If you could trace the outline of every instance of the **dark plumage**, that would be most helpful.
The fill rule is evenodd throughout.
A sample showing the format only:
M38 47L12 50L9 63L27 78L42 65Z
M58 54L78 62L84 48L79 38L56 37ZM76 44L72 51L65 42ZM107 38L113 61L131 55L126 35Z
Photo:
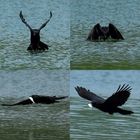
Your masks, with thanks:
M134 113L131 111L125 110L118 107L119 106L123 105L127 100L130 95L131 89L132 88L128 85L123 84L125 85L122 86L120 85L115 93L111 96L105 100L105 99L97 95L89 90L86 89L82 87L78 87L78 86L75 88L78 93L81 97L91 101L91 105L94 107L95 107L104 112L106 112L110 114L117 113L117 112L124 115L130 114Z
M116 39L114 40L124 39L120 32L119 31L113 24L109 23L109 26L107 27L101 27L99 23L97 24L96 24L90 32L88 36L87 40L93 41L97 41L104 40L104 41L109 38Z
M28 48L27 49L27 50L32 51L45 51L47 49L48 51L49 46L46 44L40 41L40 33L41 29L45 27L50 20L52 16L52 12L50 12L50 18L44 23L43 23L39 29L32 29L30 25L25 21L25 19L22 14L22 12L21 10L19 15L21 20L30 30L31 35L30 40L30 44Z
M69 96L63 96L59 97L53 96L47 96L37 95L33 95L29 97L30 98L16 103L14 104L1 104L4 106L9 106L22 105L33 104L34 103L39 104L37 103L44 104L50 104L54 103L59 102L59 100L67 98Z

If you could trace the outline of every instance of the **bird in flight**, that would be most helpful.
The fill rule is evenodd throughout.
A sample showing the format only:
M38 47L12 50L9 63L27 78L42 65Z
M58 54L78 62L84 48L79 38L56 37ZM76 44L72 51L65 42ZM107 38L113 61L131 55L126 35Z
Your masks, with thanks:
M128 99L128 98L130 95L132 89L129 85L125 85L125 83L123 86L119 85L118 89L116 91L113 95L109 97L105 100L105 99L97 95L89 90L85 89L87 88L79 87L80 86L75 87L76 90L80 97L81 96L83 98L88 100L92 102L88 105L91 107L94 107L104 112L106 112L110 114L117 113L123 114L124 115L128 115L133 113L132 111L126 110L118 107L124 104Z
M28 99L20 101L16 103L12 104L2 104L2 106L10 106L21 105L36 104L40 104L38 103L43 104L52 104L58 102L62 99L64 99L68 97L69 96L62 96L58 97L54 96L49 96L37 95L33 95L28 98Z

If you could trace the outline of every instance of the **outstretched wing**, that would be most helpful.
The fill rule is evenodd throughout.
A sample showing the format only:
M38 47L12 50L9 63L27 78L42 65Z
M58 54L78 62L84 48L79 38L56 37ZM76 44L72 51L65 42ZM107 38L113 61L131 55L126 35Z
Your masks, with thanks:
M82 87L77 87L79 86L75 87L76 90L80 97L84 98L93 102L94 104L94 102L98 103L96 102L100 103L104 103L105 100L101 97L96 95L97 94L92 93L91 91L86 89Z
M123 105L127 100L130 95L130 93L132 89L129 85L125 85L125 83L122 87L120 84L117 90L113 95L106 99L106 101L104 103L105 105L112 106L116 107L119 106Z
M22 22L31 30L32 30L31 26L28 24L23 16L23 15L21 10L19 15Z
M52 12L50 10L50 16L48 20L44 23L43 23L39 29L40 30L45 27L52 17Z
M113 24L109 23L109 31L111 38L116 39L124 39L120 32L119 31Z
M94 40L98 40L100 36L100 34L101 30L100 32L101 27L99 23L97 24L96 24L90 32L88 36L87 40L94 41Z

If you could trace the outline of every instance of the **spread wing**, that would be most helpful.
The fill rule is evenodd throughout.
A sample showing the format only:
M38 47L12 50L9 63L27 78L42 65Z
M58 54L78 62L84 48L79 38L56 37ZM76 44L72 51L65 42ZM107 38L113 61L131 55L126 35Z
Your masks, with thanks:
M103 97L98 96L90 91L91 90L88 90L82 87L77 87L79 86L75 87L76 90L80 97L81 97L88 100L92 101L93 103L95 102L98 103L96 102L100 103L104 103L105 99L101 98Z
M120 84L117 90L113 95L106 99L107 100L103 103L106 105L114 106L115 107L123 105L127 100L130 95L130 93L132 89L129 85L125 85L125 83L122 87Z
M124 39L120 32L119 31L113 24L109 23L109 31L111 38L116 39Z
M94 40L98 40L100 36L100 34L101 30L100 32L101 27L99 23L97 24L96 24L90 32L88 36L87 40L93 41Z
M28 24L23 16L23 15L21 10L19 15L22 22L31 30L32 30L31 26Z

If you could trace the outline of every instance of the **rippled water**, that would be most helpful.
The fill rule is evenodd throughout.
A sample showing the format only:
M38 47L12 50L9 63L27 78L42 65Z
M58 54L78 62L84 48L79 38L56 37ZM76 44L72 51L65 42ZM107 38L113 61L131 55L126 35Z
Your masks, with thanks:
M140 136L140 108L139 110L140 102L139 87L140 79L140 75L139 71L84 71L78 71L74 70L76 71L71 71L70 93L71 97L70 108L70 118L71 122L70 129L70 135L72 140L84 140L86 139L91 140L95 139L96 140L131 140L135 139L138 140ZM79 85L85 87L90 90L99 95L102 97L106 98L114 93L118 87L119 84L125 84L123 83L129 84L132 88L132 92L127 102L121 107L131 110L135 113L129 116L125 116L120 114L115 113L117 114L110 115L94 108L93 109L89 108L87 104L89 103L88 101L83 99L79 97L74 88L75 87Z
M102 112L94 108L93 109L89 108L86 101L81 99L78 97L74 97L72 98L71 99L71 106L70 110L71 110L70 114L71 118L71 127L70 132L71 136L71 140L86 140L84 139L91 140L123 140L138 140L140 136L140 132L139 134L140 128L140 111L139 107L140 105L139 100L133 99L128 101L130 102L126 105L125 104L125 108L128 108L134 111L135 112L133 115L129 116L125 116L118 114L110 115Z
M29 68L33 68L60 69L69 69L69 35L70 37L69 22L70 18L69 17L70 14L69 9L69 1L61 0L54 0L56 1L48 0L41 0L37 1L31 0L30 1L26 0L16 0L12 1L8 0L1 0L0 3L0 30L1 34L0 39L0 69L8 70L12 70ZM43 53L31 54L26 50L29 45L30 38L30 34L29 30L21 21L19 17L19 13L21 9L26 20L31 26L33 28L39 28L49 17L49 13L51 10L53 14L52 18L45 28L41 29L41 41L51 46L49 50Z
M139 21L140 14L139 10L140 0L116 0L93 0L72 0L71 3L71 60L71 65L72 69L140 69L140 63L139 61L140 57L140 42L139 44L140 36L140 19ZM92 42L86 41L89 32L96 23L100 23L103 26L107 26L109 22L110 22L117 26L117 27L124 36L125 40L116 42L111 41L107 42Z
M0 139L3 140L56 140L54 139L61 140L65 140L69 139L69 98L62 100L58 103L48 105L36 104L31 105L19 106L8 107L0 105ZM31 95L36 94L40 95L61 96L69 96L69 75L68 71L61 71L31 70L19 70L15 72L11 72L1 71L0 76L0 104L5 103L12 104L27 98Z
M53 139L64 140L69 139L69 123L68 119L69 119L68 115L69 111L69 105L68 101L62 101L61 103L50 105L39 105L20 106L12 107L0 107L0 129L1 139L4 140L31 140L55 140ZM13 100L9 100L13 102L15 101Z

